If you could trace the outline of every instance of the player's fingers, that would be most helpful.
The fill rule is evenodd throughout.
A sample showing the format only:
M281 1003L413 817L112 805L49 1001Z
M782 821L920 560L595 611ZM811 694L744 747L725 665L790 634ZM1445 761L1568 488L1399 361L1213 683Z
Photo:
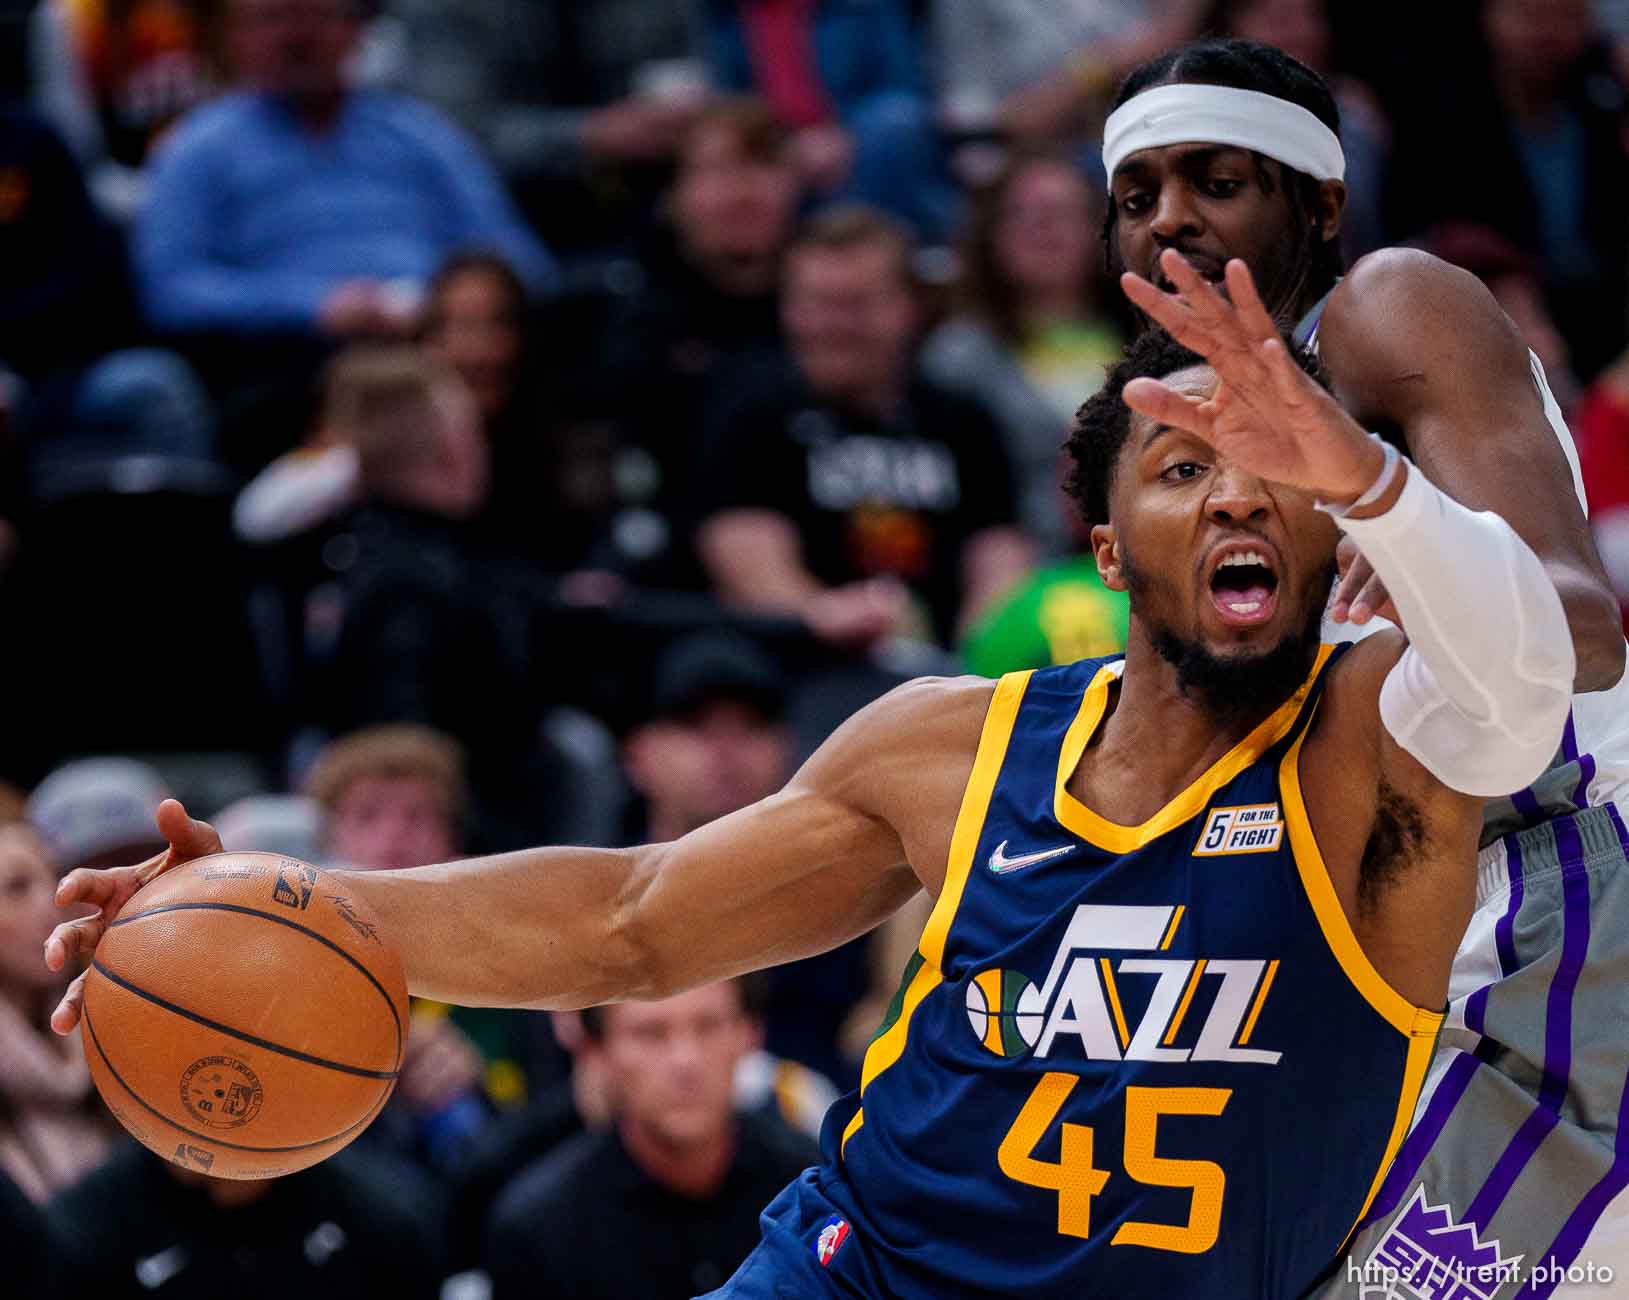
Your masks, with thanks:
M169 860L161 870L198 857L222 852L222 846L219 835L212 826L189 816L180 801L166 798L159 806L156 817L158 828L171 845Z
M44 963L51 971L61 971L70 958L92 951L106 930L107 922L104 914L100 912L92 916L79 918L56 926L47 940L44 949Z
M83 1008L85 974L80 974L68 987L58 1005L53 1011L50 1019L51 1027L60 1035L70 1034L79 1022Z
M67 873L59 883L55 892L55 903L59 908L84 903L98 908L117 907L133 892L135 874L163 857L162 853L139 868L116 868L104 870L77 868Z
M1158 422L1204 436L1208 435L1212 421L1205 399L1179 394L1162 381L1148 378L1139 378L1128 382L1123 393L1123 399L1130 408Z

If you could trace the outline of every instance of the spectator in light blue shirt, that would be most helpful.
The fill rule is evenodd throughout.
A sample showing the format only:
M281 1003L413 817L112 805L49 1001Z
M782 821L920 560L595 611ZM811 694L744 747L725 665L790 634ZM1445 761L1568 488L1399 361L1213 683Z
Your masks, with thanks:
M268 335L335 339L403 335L413 327L423 286L446 256L461 249L487 249L505 256L534 292L547 292L557 275L554 261L517 215L493 169L459 131L429 108L405 97L349 88L344 70L360 33L356 0L230 0L230 41L239 89L185 118L154 161L150 199L136 224L135 261L144 305L152 324L166 333L244 338Z

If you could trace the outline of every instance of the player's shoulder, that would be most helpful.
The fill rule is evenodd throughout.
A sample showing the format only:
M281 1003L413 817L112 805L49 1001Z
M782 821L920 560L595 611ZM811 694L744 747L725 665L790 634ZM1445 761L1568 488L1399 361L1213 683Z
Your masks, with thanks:
M854 717L857 732L867 745L888 749L906 748L965 749L970 757L976 745L998 682L975 676L919 677L893 688Z
M1360 344L1401 354L1416 351L1421 343L1441 345L1449 343L1480 322L1503 323L1503 313L1486 287L1473 275L1424 250L1398 247L1379 249L1358 259L1331 293L1319 330L1320 346L1326 352L1341 352L1343 345Z
M921 677L899 685L854 714L829 737L799 774L796 782L838 792L883 816L901 800L913 807L943 781L950 797L959 798L960 788L972 766L997 683L986 678L968 677Z

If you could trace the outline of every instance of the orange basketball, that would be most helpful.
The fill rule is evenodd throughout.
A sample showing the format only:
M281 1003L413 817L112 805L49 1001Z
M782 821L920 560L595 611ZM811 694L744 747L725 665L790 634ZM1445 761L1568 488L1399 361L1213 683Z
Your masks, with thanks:
M408 1027L407 992L399 957L381 936L368 906L328 873L280 855L240 852L208 856L170 871L138 892L103 935L86 982L82 1036L92 1074L103 1099L125 1128L152 1151L185 1167L220 1177L249 1179L279 1176L313 1164L347 1145L376 1116L395 1087Z

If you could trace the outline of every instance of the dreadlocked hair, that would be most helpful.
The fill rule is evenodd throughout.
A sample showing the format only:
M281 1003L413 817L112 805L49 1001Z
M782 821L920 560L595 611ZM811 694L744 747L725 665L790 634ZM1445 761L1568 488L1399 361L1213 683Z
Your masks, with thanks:
M1088 526L1109 522L1109 501L1121 452L1130 433L1132 414L1123 397L1126 386L1136 378L1162 379L1186 369L1210 365L1203 357L1177 341L1163 329L1155 326L1141 333L1127 348L1122 359L1108 371L1103 385L1079 408L1065 447L1074 464L1064 486ZM1286 341L1295 362L1326 389L1329 381L1316 355Z
M1146 90L1166 84L1205 84L1249 90L1267 94L1305 108L1338 135L1341 118L1333 94L1323 78L1278 48L1246 39L1205 39L1181 46L1137 67L1123 81L1112 106L1115 110ZM1283 314L1308 295L1316 297L1328 292L1343 272L1344 263L1338 239L1324 237L1319 208L1319 181L1284 165L1296 252L1296 270L1285 290L1282 302L1268 304L1269 310ZM1118 270L1115 237L1117 206L1110 196L1102 230L1105 266L1111 274ZM1256 153L1259 183L1270 190L1273 183L1264 166L1265 156Z

